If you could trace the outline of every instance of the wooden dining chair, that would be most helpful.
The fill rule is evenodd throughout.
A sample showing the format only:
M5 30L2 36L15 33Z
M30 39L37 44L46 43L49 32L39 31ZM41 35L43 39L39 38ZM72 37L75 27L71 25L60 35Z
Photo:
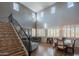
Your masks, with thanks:
M52 44L53 44L53 38L47 38L47 43Z
M67 40L71 40L71 43L67 45L67 50L66 50L68 54L74 54L74 53L75 41L74 39L65 39Z
M57 45L57 38L53 38L53 47L56 47Z
M57 47L56 45L57 50L61 50L63 53L63 55L66 51L66 45L64 43L64 38L60 39L57 39Z

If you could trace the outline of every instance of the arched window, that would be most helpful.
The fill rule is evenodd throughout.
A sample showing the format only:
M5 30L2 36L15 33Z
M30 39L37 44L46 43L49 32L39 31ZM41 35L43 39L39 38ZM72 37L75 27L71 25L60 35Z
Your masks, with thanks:
M74 3L72 2L67 2L67 8L70 8L74 6Z
M53 7L51 9L51 14L53 14L54 15L56 11L56 9L57 8Z
M13 10L18 11L19 11L20 7L19 9L19 4L17 3L13 3Z

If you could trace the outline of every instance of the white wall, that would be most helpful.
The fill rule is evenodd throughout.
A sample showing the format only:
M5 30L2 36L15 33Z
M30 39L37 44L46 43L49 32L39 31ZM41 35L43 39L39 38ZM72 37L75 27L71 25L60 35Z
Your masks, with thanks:
M0 4L0 21L8 22L8 16L9 16L11 12L10 13L11 9L11 3L6 2L8 3L4 2L2 3L1 1Z
M32 28L34 23L34 20L32 16L33 11L24 6L20 4L19 3L20 10L18 11L12 10L13 15L16 20L25 28Z
M44 26L44 23L47 23L48 28L55 26L59 26L68 25L72 25L76 24L74 25L79 24L79 3L78 2L74 3L74 7L70 8L67 8L67 3L65 2L57 2L56 4L52 5L52 6L45 9L39 12L38 13L38 18L39 16L38 21L37 27L40 28L44 28L43 24ZM54 15L51 14L51 7L52 7L55 6L56 8L56 14ZM44 12L44 17L42 18L40 17L40 13L43 12ZM76 46L79 47L79 40L76 41Z
M23 27L24 25L24 28L30 28L34 27L34 22L32 17L32 13L33 11L28 8L24 6L19 3L18 2L20 9L20 11L18 12L14 10L13 9L13 3L11 2L0 2L0 21L8 22L8 17L12 12L14 17Z
M66 25L70 25L79 24L79 3L74 3L74 7L70 8L67 8L67 3L65 2L58 2L52 6L47 8L43 10L38 13L39 17L38 23L38 27L43 27L43 24L46 23L48 24L48 27L59 26ZM55 6L56 8L56 14L54 15L51 14L51 7L52 7ZM40 12L44 12L44 16L42 19L40 16Z

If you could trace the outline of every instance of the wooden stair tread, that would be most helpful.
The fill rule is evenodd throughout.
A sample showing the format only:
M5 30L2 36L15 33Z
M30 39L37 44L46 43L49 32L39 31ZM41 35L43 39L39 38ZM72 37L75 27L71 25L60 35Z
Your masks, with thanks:
M20 51L11 55L14 56L22 54L26 52L24 51Z
M20 56L24 55L22 56L26 55L26 53L23 47L22 48L22 43L21 45L20 41L17 36L14 30L10 24L8 23L0 22L0 56L5 56L3 55L7 56L10 55Z

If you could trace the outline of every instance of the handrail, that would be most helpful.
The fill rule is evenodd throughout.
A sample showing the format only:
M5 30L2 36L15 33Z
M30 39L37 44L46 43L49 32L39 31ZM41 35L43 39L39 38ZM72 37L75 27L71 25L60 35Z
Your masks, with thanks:
M28 38L29 38L27 34L25 32L21 25L19 24L17 20L16 21L13 17L12 14L8 17L12 17L12 19L14 19L14 21L19 25L21 29L27 37Z
M18 23L18 21L13 18L12 14L10 14L8 18L9 18L10 23L12 23L13 26L14 26L15 29L21 39L22 39L17 30L16 30L15 24L17 23L21 30L23 31L24 34L27 37L26 39L28 39L28 42L29 44L28 44L28 48L27 49L28 49L28 54L29 54L29 57L31 55L30 49L31 49L31 40L30 40L31 38L30 38L30 35L27 35L21 25ZM15 21L16 23L13 23ZM23 41L23 40L22 41ZM24 43L24 42L23 42ZM25 44L24 45L25 45ZM29 48L29 49L28 48Z

